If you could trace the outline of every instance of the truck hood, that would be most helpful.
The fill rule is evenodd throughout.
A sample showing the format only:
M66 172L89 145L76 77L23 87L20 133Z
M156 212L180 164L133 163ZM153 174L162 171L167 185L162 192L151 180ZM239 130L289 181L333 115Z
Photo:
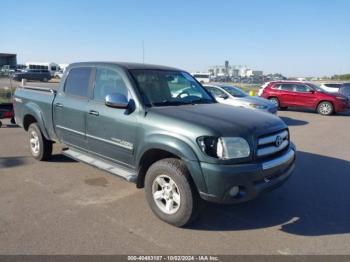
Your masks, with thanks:
M271 114L254 110L237 107L233 107L225 104L213 103L215 104L202 104L179 106L157 107L150 108L149 114L161 116L164 123L168 122L166 118L171 118L169 123L175 123L179 127L186 129L186 126L191 129L191 125L208 130L212 135L223 136L248 136L271 132L282 129L287 127L285 123L278 117ZM175 126L169 125L170 130ZM164 126L168 126L165 123Z

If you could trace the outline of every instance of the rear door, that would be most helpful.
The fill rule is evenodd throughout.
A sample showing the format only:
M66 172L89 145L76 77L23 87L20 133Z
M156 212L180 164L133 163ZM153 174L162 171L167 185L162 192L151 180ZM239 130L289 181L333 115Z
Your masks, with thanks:
M95 81L91 97L87 109L87 136L88 146L90 151L109 160L116 162L125 166L133 166L133 152L135 141L137 126L137 121L136 112L128 109L120 109L107 107L104 102L106 95L116 93L124 95L130 101L131 95L127 86L127 78L123 77L123 73L117 69L105 67L96 67Z
M277 87L276 84L273 88L273 89L277 89L278 96L277 96L279 100L281 106L285 106L286 107L295 105L294 96L295 96L294 91L294 84L284 83L283 84L279 84Z
M57 134L61 141L67 145L76 147L80 149L87 150L86 129L86 115L89 93L90 93L92 78L92 67L81 67L77 68L72 68L69 72L64 85L64 90L59 91L54 101L53 107L54 113L54 123Z

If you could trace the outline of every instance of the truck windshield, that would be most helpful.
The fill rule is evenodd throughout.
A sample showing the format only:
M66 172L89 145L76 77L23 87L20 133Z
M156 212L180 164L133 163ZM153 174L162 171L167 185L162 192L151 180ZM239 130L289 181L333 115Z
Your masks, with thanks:
M185 72L176 71L145 69L140 70L129 70L135 80L146 105L149 106L176 106L189 104L210 103L217 103L192 76Z

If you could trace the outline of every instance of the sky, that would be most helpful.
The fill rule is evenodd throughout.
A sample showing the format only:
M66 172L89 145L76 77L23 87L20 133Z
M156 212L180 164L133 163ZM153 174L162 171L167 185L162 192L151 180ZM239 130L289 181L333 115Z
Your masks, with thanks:
M82 61L116 61L139 62L151 63L178 67L188 71L203 71L212 65L223 65L225 60L229 60L231 65L246 65L253 69L262 70L266 73L281 73L287 76L326 76L350 73L350 0L344 0L278 0L251 0L247 1L225 0L216 1L198 0L174 0L170 1L158 0L62 0L58 1L38 0L32 1L14 0L12 1L1 1L0 52L16 53L19 63L34 61L45 62L68 63Z

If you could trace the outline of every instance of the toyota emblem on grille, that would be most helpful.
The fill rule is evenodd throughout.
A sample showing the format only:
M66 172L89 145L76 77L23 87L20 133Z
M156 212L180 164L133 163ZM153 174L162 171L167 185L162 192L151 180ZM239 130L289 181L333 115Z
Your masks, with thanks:
M276 147L280 147L283 141L282 137L281 136L277 136L276 139L275 143Z

